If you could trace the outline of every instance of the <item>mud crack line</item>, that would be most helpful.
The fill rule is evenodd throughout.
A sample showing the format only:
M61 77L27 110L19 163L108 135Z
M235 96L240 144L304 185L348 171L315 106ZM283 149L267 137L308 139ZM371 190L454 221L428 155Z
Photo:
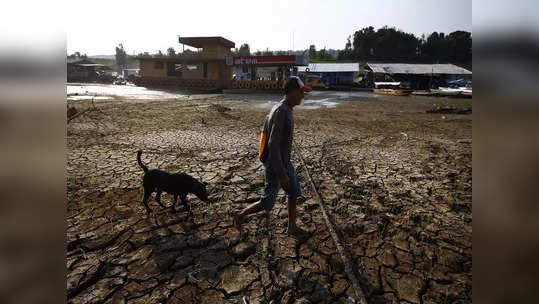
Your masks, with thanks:
M328 229L336 245L338 251L344 264L347 275L351 281L353 287L358 297L360 297L360 304L367 304L367 300L359 283L359 281L355 275L350 259L346 253L344 247L337 234L334 226L330 220L324 203L316 188L307 166L300 151L295 142L294 143L294 148L297 152L301 162L304 167L312 189L314 194L317 199Z

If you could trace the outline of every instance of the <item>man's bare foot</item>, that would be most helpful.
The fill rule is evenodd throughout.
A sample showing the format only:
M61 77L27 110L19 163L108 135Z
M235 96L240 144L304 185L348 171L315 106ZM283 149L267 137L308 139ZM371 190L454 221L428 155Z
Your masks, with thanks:
M241 218L239 214L235 214L233 218L233 224L236 229L241 232L241 227L243 223L243 220Z
M309 233L304 230L298 227L294 227L296 228L288 228L287 230L287 234L290 236L299 236L306 235Z

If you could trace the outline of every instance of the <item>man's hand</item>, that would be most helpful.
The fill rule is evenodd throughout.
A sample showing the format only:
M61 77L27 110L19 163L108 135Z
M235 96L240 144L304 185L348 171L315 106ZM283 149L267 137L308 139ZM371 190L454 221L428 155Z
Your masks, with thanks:
M280 184L283 189L286 190L288 189L289 181L289 177L286 176L280 179Z

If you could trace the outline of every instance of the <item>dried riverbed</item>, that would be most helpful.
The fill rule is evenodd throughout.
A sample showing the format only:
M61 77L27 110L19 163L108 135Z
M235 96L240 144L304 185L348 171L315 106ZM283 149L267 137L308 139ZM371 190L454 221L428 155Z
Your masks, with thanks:
M94 100L95 108L72 120L67 127L68 160L67 171L67 290L69 303L239 303L244 295L254 303L347 303L346 296L357 298L344 270L344 266L307 181L306 173L308 169L325 203L370 303L470 303L472 295L472 182L471 115L426 114L439 100L435 98L357 97L349 103L343 98L331 108L295 109L296 128L295 138L308 168L301 167L296 150L293 157L303 189L303 197L298 207L300 225L311 234L308 238L297 240L286 236L286 207L282 193L269 219L262 215L251 217L241 234L232 227L232 213L259 199L264 180L257 158L259 128L268 109L253 105L247 96L214 95L188 95L183 98L132 99L124 97ZM143 150L143 160L152 168L186 172L206 182L214 203L207 204L190 195L191 209L175 213L160 208L153 198L149 201L154 213L148 217L142 205L140 184L142 173L135 159L138 148ZM71 99L67 102L80 112L90 106L90 100ZM470 100L449 100L456 105L470 104ZM171 195L163 195L164 204L171 205Z

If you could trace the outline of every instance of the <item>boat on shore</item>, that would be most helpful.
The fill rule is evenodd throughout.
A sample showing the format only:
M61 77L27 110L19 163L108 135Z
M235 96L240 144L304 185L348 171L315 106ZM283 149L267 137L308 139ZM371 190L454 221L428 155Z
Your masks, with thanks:
M411 92L403 90L397 89L373 89L373 93L377 94L386 95L405 96L407 96L411 94Z
M431 93L432 92L440 96L457 96L461 94L462 90L460 89L453 88L447 87L440 87L437 89L431 89Z
M464 97L470 97L471 99L472 95L472 88L470 87L461 87L459 88L463 91L461 91L461 95Z
M418 90L414 91L410 94L417 96L436 96L436 93L433 92L428 90Z
M375 88L373 89L373 93L377 94L386 95L403 96L407 96L411 94L412 90L406 88L402 88L400 82L375 82Z

